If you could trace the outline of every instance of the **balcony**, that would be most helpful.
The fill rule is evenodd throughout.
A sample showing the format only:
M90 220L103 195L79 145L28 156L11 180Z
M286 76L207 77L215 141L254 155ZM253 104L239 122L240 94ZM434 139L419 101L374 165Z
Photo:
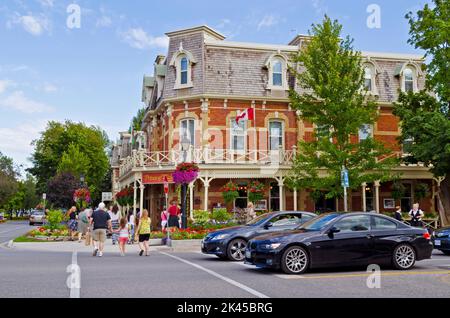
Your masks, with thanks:
M156 170L164 168L170 169L174 169L177 164L184 161L189 162L193 162L200 165L232 165L265 166L288 166L292 164L296 154L296 147L294 146L292 150L253 150L239 151L228 149L212 149L205 147L202 149L191 149L185 152L180 150L160 151L150 152L143 150L138 151L134 150L131 155L121 160L120 171L120 176L124 176L131 171L136 170Z

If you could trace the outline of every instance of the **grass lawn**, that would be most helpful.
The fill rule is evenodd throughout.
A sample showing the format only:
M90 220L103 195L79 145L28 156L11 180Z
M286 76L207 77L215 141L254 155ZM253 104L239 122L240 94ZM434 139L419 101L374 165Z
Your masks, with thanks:
M24 236L20 236L16 238L15 237L14 242L20 243L31 242L53 242L51 241L44 240L40 240L33 238Z

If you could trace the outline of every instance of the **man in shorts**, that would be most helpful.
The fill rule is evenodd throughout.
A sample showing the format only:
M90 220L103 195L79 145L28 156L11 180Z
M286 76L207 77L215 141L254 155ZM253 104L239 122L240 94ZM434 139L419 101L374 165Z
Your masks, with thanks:
M105 205L102 201L99 205L97 210L93 212L90 220L93 230L92 236L94 243L94 249L93 256L97 256L102 257L103 253L104 243L106 241L107 229L112 232L112 226L111 219L110 215L105 211Z

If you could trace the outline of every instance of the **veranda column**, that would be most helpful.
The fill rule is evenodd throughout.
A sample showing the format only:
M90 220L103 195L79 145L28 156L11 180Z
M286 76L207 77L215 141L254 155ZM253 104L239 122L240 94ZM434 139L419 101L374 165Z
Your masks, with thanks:
M379 193L380 181L375 181L374 185L375 187L375 211L378 213L380 213L379 198Z
M293 191L294 201L294 211L297 211L297 190L295 187Z
M367 185L365 182L361 184L362 194L362 208L363 212L366 212L367 211L366 202L366 191L365 189Z
M136 210L137 206L136 208L137 194L137 186L136 179L133 184L133 189L134 187L133 194L133 215L136 215Z
M193 212L194 202L193 197L194 183L195 181L189 184L189 200L190 214L190 218L193 219Z
M143 208L144 199L145 183L144 185L141 181L140 184L140 199L139 208L142 214L142 212L144 207Z
M279 201L280 211L283 211L284 209L284 195L283 191L284 183L284 178L282 177L280 177L278 181L279 191Z
M208 211L208 200L209 192L208 194L209 190L209 183L205 182L204 185L204 211Z

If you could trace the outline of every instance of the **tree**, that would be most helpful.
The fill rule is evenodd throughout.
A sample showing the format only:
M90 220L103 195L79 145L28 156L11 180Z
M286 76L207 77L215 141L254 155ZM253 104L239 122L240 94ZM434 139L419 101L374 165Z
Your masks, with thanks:
M144 108L140 108L137 113L132 119L129 130L130 134L132 130L136 131L140 131L142 127L142 122L144 118L146 111L146 109Z
M308 188L314 192L326 191L326 198L342 197L343 192L341 185L341 168L346 167L349 173L350 189L360 189L362 182L384 181L391 178L390 169L395 163L394 159L387 157L392 153L383 144L370 137L355 143L360 128L374 123L377 117L377 105L363 88L363 71L361 55L352 48L352 41L348 36L343 41L340 37L342 26L325 15L323 23L312 27L311 38L306 47L293 57L293 61L299 67L291 69L305 93L300 94L294 90L289 91L292 107L300 111L302 119L315 124L317 128L314 140L300 141L298 154L294 162L292 171L287 181L289 187ZM383 156L384 160L377 160Z
M17 187L15 193L11 196L9 200L5 205L9 211L16 210L14 211L23 210L28 210L36 207L39 202L39 197L36 192L35 179L28 173L25 180L17 182Z
M0 151L0 207L6 204L11 198L17 190L18 186L17 178L19 177L19 171L17 166L15 166L12 159L4 155Z
M61 208L68 208L74 204L73 199L73 195L75 191L80 185L79 181L73 174L64 172L57 175L48 182L47 187L47 198L48 202L56 207Z
M98 127L92 126L88 127L83 123L76 123L69 121L62 123L50 121L47 126L46 130L42 133L39 139L33 142L35 149L31 159L34 166L28 170L37 178L37 188L40 193L47 192L47 182L59 172L64 172L69 171L76 174L85 173L86 180L89 186L98 194L98 190L109 168L109 161L106 151L110 143L106 134L103 130Z
M400 93L399 99L394 108L394 114L400 118L402 123L402 134L399 140L403 142L413 140L407 144L409 156L404 160L408 163L413 162L421 162L428 166L438 182L438 190L436 194L438 201L438 210L443 224L450 224L450 114L449 110L450 90L450 48L449 44L450 20L450 2L443 0L435 0L433 9L427 3L423 9L418 11L416 16L410 11L406 16L410 25L410 38L408 42L418 48L425 50L426 56L430 58L430 62L426 66L426 91L415 93ZM435 92L435 96L429 94Z

